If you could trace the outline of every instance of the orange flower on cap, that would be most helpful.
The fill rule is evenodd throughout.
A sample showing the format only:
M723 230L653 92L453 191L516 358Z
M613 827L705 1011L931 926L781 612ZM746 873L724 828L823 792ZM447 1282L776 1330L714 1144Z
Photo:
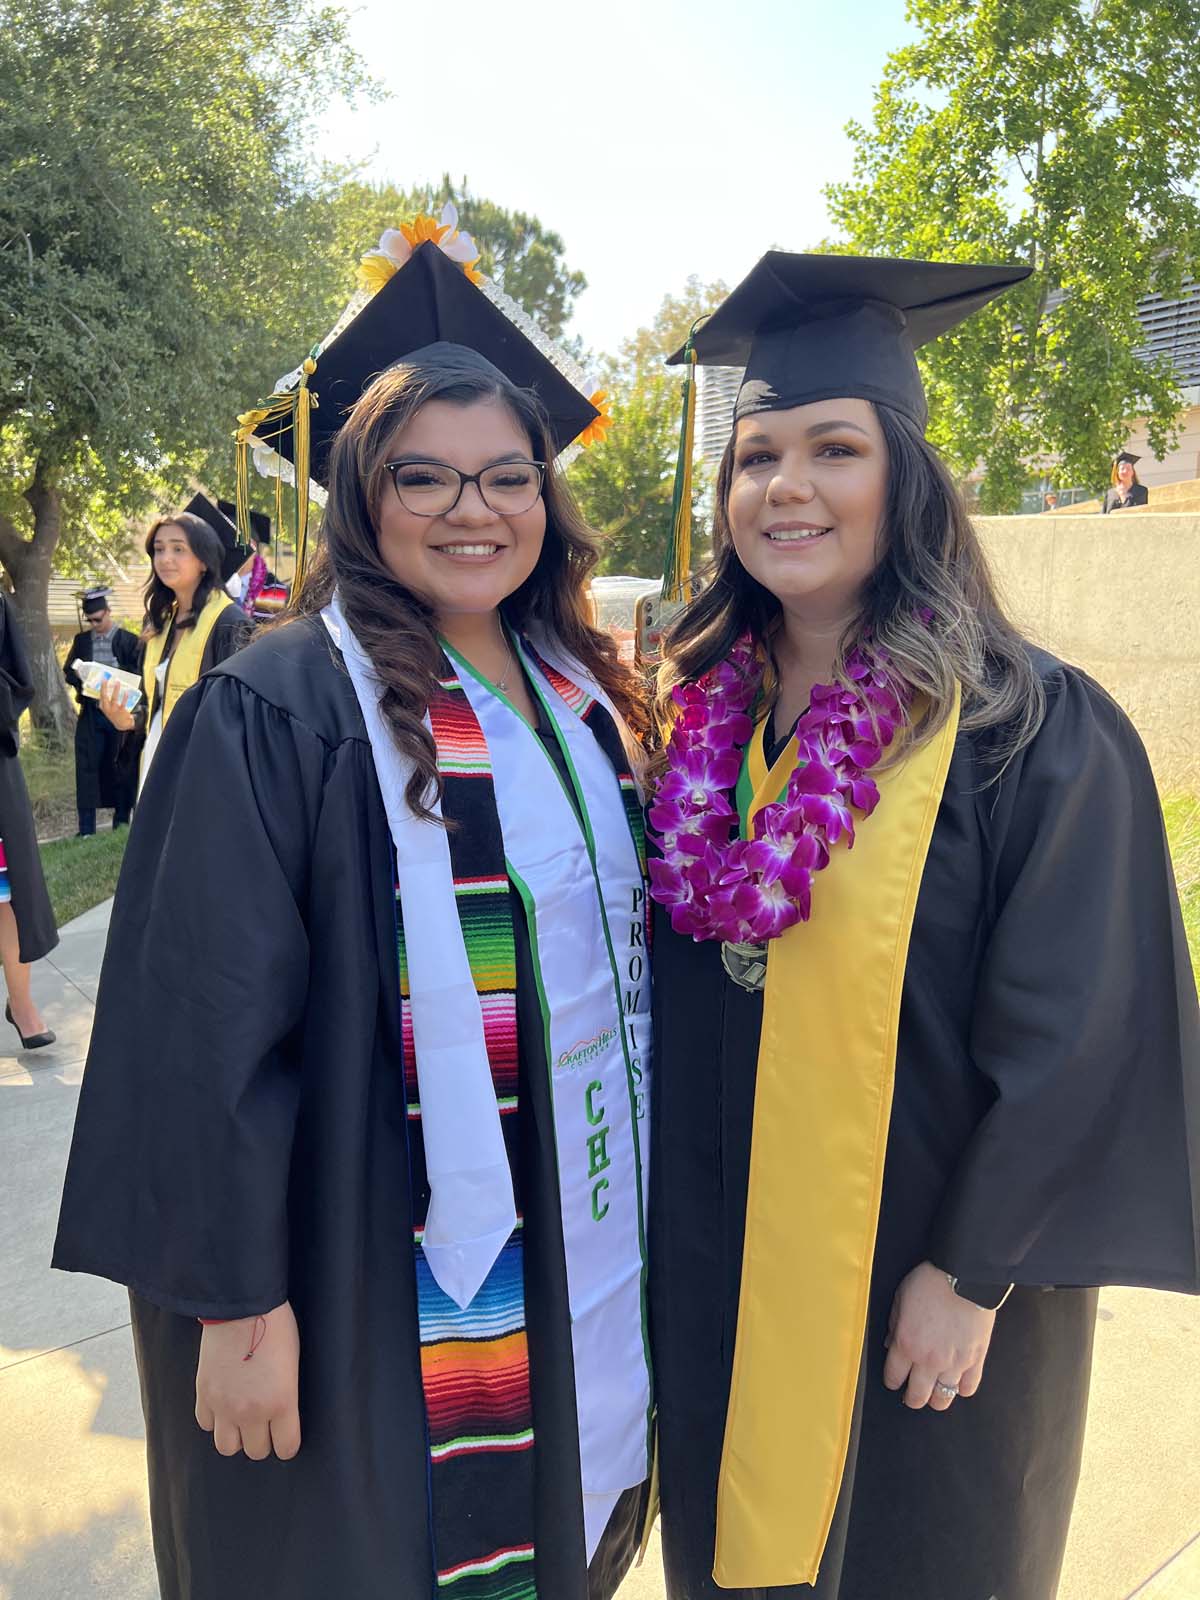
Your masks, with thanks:
M578 437L577 444L587 447L603 441L613 424L612 409L605 390L598 389L589 396L590 402L597 410L599 414Z

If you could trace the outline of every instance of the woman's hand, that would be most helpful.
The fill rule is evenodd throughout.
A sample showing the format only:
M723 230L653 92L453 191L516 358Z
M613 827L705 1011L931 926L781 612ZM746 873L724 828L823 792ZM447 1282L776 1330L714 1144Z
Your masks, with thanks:
M99 705L102 712L114 727L123 732L132 730L136 724L134 716L125 706L125 696L128 692L116 678L109 678L102 684L99 695Z
M284 1461L297 1455L301 1442L298 1396L299 1337L295 1318L288 1301L265 1315L203 1327L196 1379L196 1419L200 1427L213 1434L216 1451L227 1457L242 1451L252 1460L264 1460L272 1453Z
M947 1388L969 1398L979 1387L997 1312L979 1307L955 1294L944 1272L927 1261L915 1268L899 1285L890 1314L884 1382L893 1392L905 1387L904 1403L915 1410L926 1406L941 1411L948 1409L955 1397Z

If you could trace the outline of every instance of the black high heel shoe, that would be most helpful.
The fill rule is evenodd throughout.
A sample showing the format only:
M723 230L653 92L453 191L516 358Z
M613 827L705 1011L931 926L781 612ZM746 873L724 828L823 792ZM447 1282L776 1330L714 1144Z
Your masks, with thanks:
M13 1026L21 1041L21 1045L24 1050L34 1050L48 1046L56 1042L56 1033L52 1030L46 1030L40 1033L27 1037L22 1034L13 1017L10 1003L6 1002L5 1013L6 1020Z

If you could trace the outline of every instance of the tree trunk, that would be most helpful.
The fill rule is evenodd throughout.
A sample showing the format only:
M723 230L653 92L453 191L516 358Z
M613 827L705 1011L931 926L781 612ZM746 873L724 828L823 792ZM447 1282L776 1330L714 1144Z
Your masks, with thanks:
M32 482L24 494L34 514L33 540L23 540L11 524L4 525L0 543L0 554L14 584L13 604L26 646L35 688L30 717L35 727L64 741L72 735L75 718L55 649L48 616L48 592L53 560L61 532L61 500L46 463L39 459Z

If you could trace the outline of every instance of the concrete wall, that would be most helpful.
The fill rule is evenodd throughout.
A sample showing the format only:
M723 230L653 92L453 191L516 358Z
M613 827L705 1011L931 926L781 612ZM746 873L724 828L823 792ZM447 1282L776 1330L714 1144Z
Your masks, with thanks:
M1129 713L1146 744L1161 787L1200 790L1200 515L1169 515L1146 511L1137 515L982 517L975 520L1008 612L1031 639L1096 678Z

